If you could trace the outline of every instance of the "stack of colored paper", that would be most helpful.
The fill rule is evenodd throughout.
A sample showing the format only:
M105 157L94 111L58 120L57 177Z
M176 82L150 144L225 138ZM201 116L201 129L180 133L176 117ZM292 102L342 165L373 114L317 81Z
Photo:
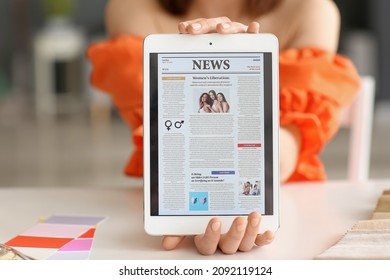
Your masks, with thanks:
M96 226L106 218L104 217L76 216L52 216L43 220L19 235L6 242L7 245L12 247L35 259L62 260L81 260L88 259L92 245L95 232Z

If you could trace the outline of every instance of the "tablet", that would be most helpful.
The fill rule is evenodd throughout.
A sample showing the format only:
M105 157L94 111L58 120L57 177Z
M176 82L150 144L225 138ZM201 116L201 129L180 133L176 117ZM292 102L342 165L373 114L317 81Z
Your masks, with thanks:
M236 216L245 216L254 211L262 213L261 232L268 230L276 231L279 226L279 135L278 41L275 36L270 34L235 34L229 35L211 34L199 35L177 34L163 34L146 36L144 43L144 221L146 233L153 235L187 235L203 233L210 219L217 216L222 220L222 233L227 231Z

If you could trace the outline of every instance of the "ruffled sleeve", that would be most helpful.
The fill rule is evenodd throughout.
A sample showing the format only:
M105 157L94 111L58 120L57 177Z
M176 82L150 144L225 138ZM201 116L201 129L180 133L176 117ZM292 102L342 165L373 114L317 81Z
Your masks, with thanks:
M325 180L326 176L324 167L318 156L325 144L332 138L339 128L339 114L341 108L351 103L360 85L360 78L354 66L347 58L318 49L309 49L288 50L280 54L280 121L281 127L292 123L300 130L301 138L301 146L297 166L289 181Z
M123 36L114 39L93 44L87 49L87 56L92 64L91 84L97 88L111 95L113 102L118 109L122 117L132 129L133 135L133 141L135 145L135 150L128 162L125 168L125 174L133 176L142 176L143 172L143 148L142 144L143 122L143 99L142 95L143 89L142 77L143 49L143 38L134 36Z

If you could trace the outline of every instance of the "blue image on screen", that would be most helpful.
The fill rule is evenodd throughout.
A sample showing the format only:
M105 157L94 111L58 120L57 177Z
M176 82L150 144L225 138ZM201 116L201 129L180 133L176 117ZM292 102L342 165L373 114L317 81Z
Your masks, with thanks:
M207 211L208 209L208 203L209 201L208 192L190 192L189 197L189 210L192 211Z

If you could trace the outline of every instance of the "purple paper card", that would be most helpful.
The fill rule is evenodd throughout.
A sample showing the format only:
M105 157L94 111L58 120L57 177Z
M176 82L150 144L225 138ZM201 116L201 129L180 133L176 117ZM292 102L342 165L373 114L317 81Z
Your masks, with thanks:
M86 216L56 216L56 215L48 218L42 223L46 223L56 224L85 225L92 226L97 225L97 224L105 219L105 217L101 217L91 216L90 217Z
M59 251L89 251L91 248L93 239L91 238L84 238L82 239L75 239L69 242L59 249Z
M48 257L47 260L88 260L89 258L90 251L57 251L57 252Z
M75 225L55 224L43 223L39 223L22 233L22 235L27 236L35 236L48 237L71 238L75 238L81 235L87 231L92 227L88 225Z

